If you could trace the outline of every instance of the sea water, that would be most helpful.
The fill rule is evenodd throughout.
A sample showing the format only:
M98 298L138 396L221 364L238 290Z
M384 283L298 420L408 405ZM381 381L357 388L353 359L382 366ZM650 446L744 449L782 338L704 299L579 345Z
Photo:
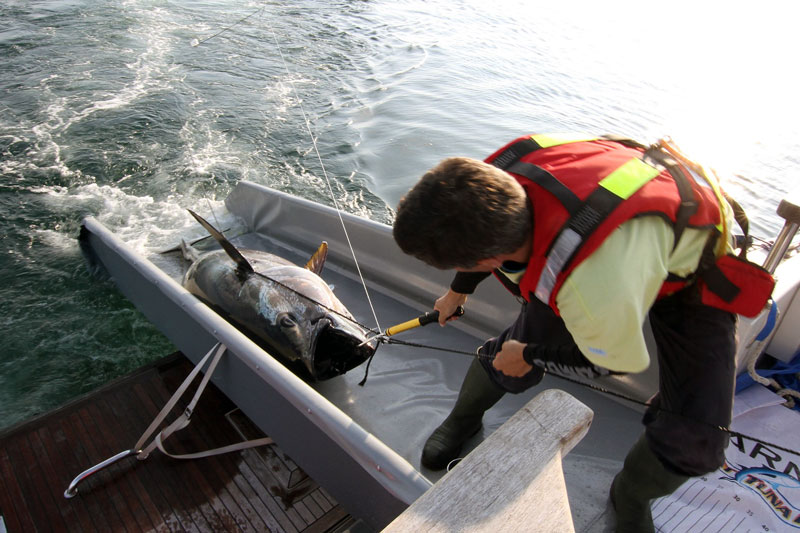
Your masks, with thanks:
M246 179L325 204L389 224L397 201L425 170L444 157L458 155L480 158L519 135L536 132L620 133L648 142L669 134L691 155L717 168L727 188L749 211L755 236L772 239L782 224L773 214L778 201L796 185L800 144L794 53L799 50L793 3L739 4L732 2L596 2L365 0L359 1L123 0L7 0L0 4L0 275L0 320L5 334L0 359L0 428L53 408L174 349L167 340L108 283L90 278L78 249L77 236L81 219L91 214L144 254L170 247L186 232L202 233L185 211L190 208L228 223L222 202L237 181Z

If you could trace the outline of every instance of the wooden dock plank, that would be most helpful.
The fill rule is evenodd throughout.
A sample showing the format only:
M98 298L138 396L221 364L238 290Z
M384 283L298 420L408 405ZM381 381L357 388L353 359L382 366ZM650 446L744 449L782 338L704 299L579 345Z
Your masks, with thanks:
M173 510L177 512L182 527L189 531L202 531L209 529L204 514L197 508L205 502L196 498L196 494L180 475L175 475L175 465L168 463L162 455L157 453L136 465L138 474L143 475L152 472L160 478L157 484L163 487L163 493L168 499ZM136 421L133 439L135 441L148 426L159 410L149 398L149 394L156 394L151 388L145 392L136 384L129 392L127 400L129 405L135 405L141 408L133 413Z
M247 464L252 472L258 472L257 476L244 476L256 485L255 490L261 495L261 499L269 509L270 515L278 517L279 523L271 525L282 531L304 531L313 520L313 516L306 512L306 516L312 520L305 520L297 509L293 509L290 501L288 506L283 504L288 490L284 488L284 483L292 478L292 472L288 468L293 467L295 472L299 471L296 465L281 452L277 454L273 446L243 451L244 460L241 464ZM209 442L209 447L216 447L240 441L243 437L235 432L232 426L228 426L226 431L221 431L221 427L217 426L201 433L215 439ZM204 396L198 404L191 424L205 424L203 415L206 411ZM249 439L263 437L262 433L247 420L248 426L244 436ZM171 391L179 386L179 382L172 383L165 379L165 383ZM165 404L170 397L163 392L160 401ZM191 397L195 387L191 387L186 393L187 398ZM265 480L274 481L266 487ZM304 473L301 478L308 478ZM283 461L278 455L284 456Z
M63 531L88 532L123 531L156 531L160 533L191 531L271 531L277 533L320 533L336 528L349 518L346 512L274 445L200 460L177 461L155 451L143 462L130 456L83 481L75 498L65 499L62 494L75 475L123 450L130 449L192 367L183 356L174 355L55 411L0 432L0 509L7 531ZM239 410L211 384L198 404L190 426L174 435L165 446L178 454L222 446L241 440L240 425L225 414ZM191 396L191 389L164 423L169 423ZM253 425L247 438L263 436Z
M32 446L31 439L31 434L27 434L20 442L20 449L22 453L23 461L23 468L26 468L32 482L40 493L43 507L42 511L46 513L50 519L50 530L56 533L67 531L66 523L61 511L51 491L47 487L49 478L47 471L43 467L42 461L35 456Z
M23 433L10 440L5 447L8 452L12 479L15 479L20 490L25 494L30 494L25 499L26 506L32 518L41 517L47 517L48 523L47 531L52 530L51 520L56 519L52 515L56 511L50 499L49 491L45 493L46 489L34 475L35 465L29 464L30 459L26 458L24 451L27 445L27 440ZM60 529L63 530L63 522Z
M266 514L262 515L269 519L267 523L271 530L289 533L297 533L297 529L285 514L282 507L275 501L263 480L258 473L251 469L249 462L243 459L254 452L247 450L242 453L243 460L238 464L239 471L254 493L256 497L258 506L266 510Z
M284 528L294 527L299 531L304 531L316 518L301 502L306 495L318 487L290 458L275 446L268 446L246 451L243 456L247 465L262 483L266 490L260 492L268 499L264 500L274 515L284 518L281 522ZM250 421L237 416L232 418L242 425L238 428L242 434L242 438L252 439L264 436ZM273 482L264 484L268 479Z
M244 461L240 458L234 459L229 457L222 459L221 463L225 464L229 470L236 473L233 478L234 486L244 497L242 505L246 504L250 506L259 519L264 524L262 526L254 520L253 522L259 530L263 527L273 531L283 531L280 521L263 501L263 489L257 479L246 468L243 468Z
M240 480L247 484L255 497L254 504L258 503L267 513L261 517L270 517L276 520L268 520L267 527L273 530L292 532L297 531L280 506L274 500L267 486L270 482L275 482L272 472L262 472L262 476L256 475L248 465L246 458L259 453L257 450L251 449L235 454L231 454L223 459L231 459L237 457L235 465L236 471L241 475ZM211 446L221 446L238 440L242 437L236 433L230 425L229 441L212 441ZM214 435L221 432L218 431L209 431L205 434ZM202 418L198 423L203 424Z
M300 500L295 502L293 506L297 511L299 515L306 523L308 525L314 522L315 518L312 512L308 508L305 504L303 500Z
M45 426L39 428L36 432L43 447L42 451L36 454L46 457L52 467L54 479L57 486L66 488L72 476L77 470L77 466L74 460L74 455L70 453L63 430L59 425L54 425L52 428ZM66 498L62 498L61 506L69 508L74 511L75 521L75 530L87 532L93 531L94 527L84 502L80 499L74 502L68 502ZM62 448L66 453L59 452Z
M318 504L310 494L304 498L303 498L302 502L308 509L311 513L314 519L321 517L324 513Z
M270 515L266 507L258 509L259 500L247 481L241 474L235 460L236 454L227 454L210 458L202 463L204 473L213 478L212 483L224 486L230 497L224 497L225 505L231 512L244 518L255 531L262 531L270 529L263 515ZM236 442L239 436L233 430L223 431L227 426L214 425L211 417L201 416L195 416L191 423L203 430L199 434L203 436L202 445L203 449L210 449ZM228 410L234 406L232 404L225 406L223 410Z
M310 494L314 499L319 507L321 508L323 512L327 512L334 507L334 506L322 493L318 488Z
M104 460L114 454L98 450L98 441L95 437L94 424L86 425L90 417L87 404L70 415L70 421L73 426L75 435L83 447L89 460L86 466L87 468ZM119 498L119 492L105 482L103 485L97 488L97 492L105 494L105 502L98 506L103 517L108 519L110 528L114 531L126 530L125 525L120 516L117 506ZM103 472L105 479L117 479L121 474L119 465L113 465Z
M205 403L207 398L205 394L198 404L196 412L192 423L203 429L197 434L205 436L204 442L198 445L198 449L210 449L228 445L242 441L242 438L229 423L223 424L214 424L210 417L206 416L207 410ZM243 461L240 452L212 457L207 460L209 464L218 466L217 470L212 469L210 473L222 473L222 464L228 465L229 471L235 473L235 477L230 474L221 477L226 492L234 493L243 490L247 491L254 499L256 505L260 499L241 472L240 465ZM231 499L231 511L239 512L247 504L251 509L253 508L247 500L237 499L234 503ZM266 518L262 515L252 522L258 531L268 527ZM227 412L236 408L230 401L227 405L216 406ZM218 397L225 397L221 393Z
M347 519L348 515L342 508L337 506L332 512L327 513L308 527L303 533L324 533L335 527Z
M288 469L285 462L278 460L275 452L276 446L267 446L243 451L239 456L243 459L238 466L247 480L251 482L253 488L269 511L271 515L277 518L278 522L275 526L281 531L302 531L305 526L298 516L292 516L290 506L283 505L284 483L290 479L291 473ZM265 436L253 426L251 422L245 421L248 427L244 428L243 434L236 434L231 441L235 441L243 438L251 439Z
M219 519L226 524L225 528L246 531L256 531L250 520L235 501L228 488L230 476L217 477L215 467L220 462L217 456L203 459L188 461L179 461L179 465L186 469L188 474L202 491L206 499L210 501ZM210 449L223 444L218 442L209 442L213 435L225 434L226 425L217 425L216 431L192 431L188 428L174 434L165 445L166 449L176 453L188 453ZM209 429L203 422L211 411L223 412L227 406L222 406L219 401L212 405L214 396L209 394L202 397L196 408L190 425L197 429ZM171 383L166 379L164 384L171 389L158 387L159 396L153 398L160 406L166 404L180 383ZM193 386L187 390L184 398L179 402L165 422L169 423L182 412L197 388Z
M160 516L155 516L156 522L151 521L151 513L145 510L139 498L131 484L131 479L137 477L128 475L135 458L128 458L109 468L109 473L117 477L114 483L116 495L112 500L120 515L125 523L134 523L143 531L152 531L160 521ZM111 430L111 419L106 415L114 412L109 404L107 396L99 397L97 402L90 406L87 412L92 420L82 419L89 434L97 436L103 442L108 444L103 450L103 454L109 457L130 448L133 444L128 442L120 432Z
M10 531L34 531L34 524L30 518L30 514L25 500L22 496L22 492L17 482L11 466L11 461L5 448L0 448L0 509Z
M44 483L51 479L50 483L59 483L59 478L47 453L44 445L38 432L34 431L27 435L32 456L41 467ZM71 531L78 531L82 530L79 524L75 506L68 505L65 498L54 497L54 503L63 520L64 529Z
M62 448L62 453L66 455L73 455L76 459L76 464L80 465L75 468L73 475L77 475L91 465L91 459L78 436L80 434L76 429L75 423L81 424L76 412L69 412L57 421L59 426L64 433L67 439L68 447ZM96 498L81 498L82 505L84 505L91 520L94 525L94 531L108 531L112 529L106 516L106 511L102 506L100 501ZM65 481L63 487L64 491L69 485L69 481Z
M257 491L272 515L278 520L285 531L289 532L302 531L302 524L297 524L288 513L288 509L280 502L280 494L282 485L271 470L267 468L255 450L246 450L242 453L243 461L247 468L243 472L249 473L248 480L252 483L258 483Z
M120 440L119 435L108 431L108 417L102 412L106 408L104 398L100 397L96 402L79 411L85 434L84 438L91 441L100 457L104 459L112 456L126 449L125 443ZM132 495L128 481L129 460L126 459L107 468L105 474L109 477L110 484L105 484L102 488L110 498L110 502L123 524L134 526L139 523L136 516L144 514L138 504L138 499ZM94 460L89 466L98 462ZM152 529L152 523L148 529Z
M189 516L183 510L180 499L175 493L169 480L156 468L149 469L139 468L143 463L133 458L130 463L131 471L130 475L136 491L142 500L146 501L146 506L155 506L169 530L174 532L198 530ZM112 430L125 436L125 439L133 445L149 422L146 416L142 416L138 408L131 412L130 407L137 398L128 389L117 391L106 400L115 412L120 415L110 422Z
M165 533L170 531L163 514L154 503L142 484L138 475L127 475L135 467L136 461L132 458L128 458L124 464L119 464L119 470L124 473L121 478L120 487L127 501L131 504L135 517L138 512L146 516L146 523L150 524L149 528L143 526L145 518L138 518L136 522L144 527L143 531L156 531L160 533ZM104 396L104 406L108 414L104 426L107 430L104 435L112 434L116 436L116 443L120 450L131 447L133 442L129 433L131 428L129 424L122 423L126 418L125 412L119 409L111 393Z

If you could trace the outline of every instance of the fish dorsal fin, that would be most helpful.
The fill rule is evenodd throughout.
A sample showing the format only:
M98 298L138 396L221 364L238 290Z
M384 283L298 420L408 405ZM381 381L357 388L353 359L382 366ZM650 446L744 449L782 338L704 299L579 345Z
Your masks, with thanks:
M327 257L328 245L326 241L323 241L315 253L310 258L305 267L316 274L320 275L324 266Z
M191 210L188 210L191 215L214 237L225 251L236 264L239 271L245 273L252 273L255 271L250 264L242 254L237 250L233 244L229 241L207 221Z

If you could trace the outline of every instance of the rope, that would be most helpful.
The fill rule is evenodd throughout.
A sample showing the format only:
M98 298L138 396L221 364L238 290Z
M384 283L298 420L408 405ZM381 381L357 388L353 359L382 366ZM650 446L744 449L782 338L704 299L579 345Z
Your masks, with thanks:
M781 313L774 301L771 305L768 317L763 328L747 348L745 358L748 375L756 382L764 386L772 389L780 396L784 398L784 406L788 408L792 409L796 406L795 398L800 399L800 392L794 390L787 387L783 387L777 380L760 375L755 368L758 358L763 346L771 339L775 329L775 324Z
M777 394L784 398L785 402L784 405L788 408L794 408L795 404L795 398L800 399L800 392L784 387L773 378L767 378L758 374L755 368L756 358L751 358L747 366L748 374L758 383L766 387L774 389Z

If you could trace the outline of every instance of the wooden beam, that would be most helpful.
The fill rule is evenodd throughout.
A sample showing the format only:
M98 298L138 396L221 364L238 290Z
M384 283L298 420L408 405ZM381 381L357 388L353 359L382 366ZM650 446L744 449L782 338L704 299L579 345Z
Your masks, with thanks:
M520 531L565 532L574 531L562 468L562 458L581 440L588 430L593 416L592 410L562 390L550 389L536 396L383 530L384 533L427 532L516 532Z

